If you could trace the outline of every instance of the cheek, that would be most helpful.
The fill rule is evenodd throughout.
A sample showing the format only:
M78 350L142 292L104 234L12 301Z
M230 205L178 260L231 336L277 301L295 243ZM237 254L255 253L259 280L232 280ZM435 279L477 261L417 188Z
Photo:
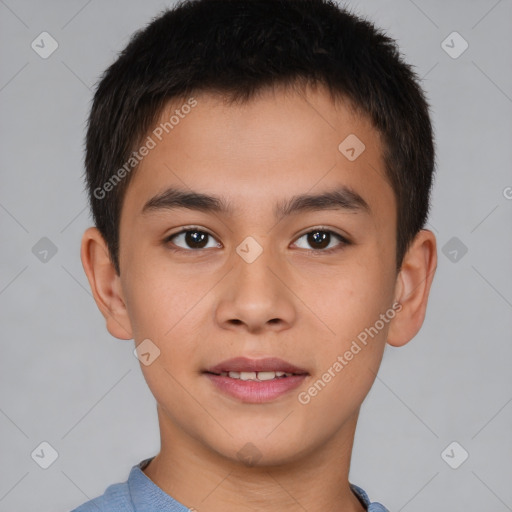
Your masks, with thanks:
M372 386L382 358L388 329L394 313L389 302L390 294L386 284L379 280L379 273L358 272L354 269L352 273L332 279L328 297L323 296L317 304L323 303L323 315L320 315L330 329L317 341L321 346L321 350L317 350L318 360L315 377L299 399L300 403L311 408L308 413L324 415L326 410L332 410L332 418L325 417L325 421L334 425L346 414L357 410Z
M311 287L309 295L317 310L320 318L324 318L326 323L330 328L331 337L345 343L356 337L360 332L374 324L379 318L391 305L393 289L393 282L386 274L385 269L375 264L376 258L369 258L367 263L362 259L334 272L324 280L324 286Z
M189 378L194 369L190 364L197 359L199 345L204 338L204 324L201 319L208 318L208 308L213 307L206 296L214 282L210 283L206 275L202 277L185 272L176 265L171 265L167 259L147 258L126 271L127 279L124 287L126 291L126 305L137 345L147 338L158 347L159 354L154 364L147 366L140 364L146 380L151 389L157 393L161 385L166 389L174 388L176 384L173 377L180 381Z
M140 266L136 274L127 272L131 277L126 284L127 308L137 345L148 338L157 348L153 349L157 355L147 366L141 361L140 365L146 382L159 403L163 401L179 410L180 404L187 399L179 383L190 378L190 373L194 370L190 365L197 351L195 340L202 339L196 334L197 320L195 313L199 311L201 304L197 304L208 288L202 283L186 278L174 269L153 265L148 260L144 266Z
M330 330L324 328L321 342L322 352L318 351L318 385L310 392L322 394L325 400L336 402L338 395L355 407L366 395L372 384L381 361L389 326L394 314L392 308L392 281L379 266L366 265L361 261L332 276L324 293L319 293L317 289L312 299L319 314Z
M126 305L136 340L147 338L158 340L162 343L171 338L176 330L183 329L182 325L186 324L191 312L208 288L204 281L190 278L171 265L160 265L155 262L146 261L143 265L139 265L136 271L127 270L126 275L129 276L123 286L125 293Z

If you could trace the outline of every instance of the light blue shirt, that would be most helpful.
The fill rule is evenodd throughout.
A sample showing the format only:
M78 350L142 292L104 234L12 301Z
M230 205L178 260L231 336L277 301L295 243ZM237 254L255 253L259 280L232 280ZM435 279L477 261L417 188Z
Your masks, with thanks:
M189 512L189 509L166 493L141 471L153 458L149 458L132 467L127 482L109 485L104 494L89 501L76 508L71 512ZM368 512L390 512L382 505L375 502L371 503L365 491L357 486L350 484L351 489L365 507Z

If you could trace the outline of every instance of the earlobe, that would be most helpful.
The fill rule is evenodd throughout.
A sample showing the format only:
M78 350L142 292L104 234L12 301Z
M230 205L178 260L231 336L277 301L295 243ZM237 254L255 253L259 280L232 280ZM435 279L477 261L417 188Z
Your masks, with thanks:
M437 252L435 235L429 230L420 230L413 241L403 260L402 266L397 278L395 301L400 303L402 307L391 323L388 333L387 343L396 347L405 345L418 333L424 321L429 294L437 264Z
M133 338L132 331L122 291L120 280L110 259L108 249L103 237L96 227L90 227L83 234L81 248L81 261L89 282L96 304L105 318L108 331L113 336L119 339L128 340Z

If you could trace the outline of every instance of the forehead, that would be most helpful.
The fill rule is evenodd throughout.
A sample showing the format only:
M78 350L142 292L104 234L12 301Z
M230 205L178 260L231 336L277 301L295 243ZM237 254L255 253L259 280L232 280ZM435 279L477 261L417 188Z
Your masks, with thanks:
M277 206L293 196L345 187L361 197L369 206L375 221L393 222L395 205L393 192L385 175L380 133L373 128L369 119L356 113L341 101L333 102L325 90L319 88L301 93L291 89L276 89L266 91L243 103L228 103L222 95L202 92L191 98L170 101L147 136L153 147L141 161L127 191L123 208L141 214L147 201L171 187L223 198L229 205L231 214L269 210L269 215L275 215Z

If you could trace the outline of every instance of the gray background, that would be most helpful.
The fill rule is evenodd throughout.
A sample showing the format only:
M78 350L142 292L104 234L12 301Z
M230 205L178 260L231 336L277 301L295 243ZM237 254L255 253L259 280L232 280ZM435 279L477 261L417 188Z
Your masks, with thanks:
M79 257L81 234L91 224L81 178L85 122L97 78L128 41L130 35L173 2L100 0L46 1L0 0L0 160L1 164L0 213L1 226L0 305L2 332L0 367L0 511L66 511L103 492L109 484L125 480L132 465L158 452L159 442L155 403L132 353L134 341L120 341L109 335L93 300ZM367 16L397 39L407 60L416 66L431 104L436 135L438 166L430 225L438 238L439 261L424 325L417 337L404 348L387 348L378 378L362 410L354 449L351 480L394 511L512 511L512 377L511 366L512 298L512 175L512 1L467 1L373 0L349 3L359 13ZM42 59L30 46L42 31L48 31L60 46L48 59ZM58 452L58 459L47 469L42 469L30 455L45 440ZM455 59L442 48L442 41L455 30L470 44L467 50ZM41 262L37 244L45 236L58 250ZM452 469L463 453L458 446L443 459L441 452L456 440L470 456L458 469ZM454 52L461 48L461 40L448 41ZM461 244L468 248L461 258Z

